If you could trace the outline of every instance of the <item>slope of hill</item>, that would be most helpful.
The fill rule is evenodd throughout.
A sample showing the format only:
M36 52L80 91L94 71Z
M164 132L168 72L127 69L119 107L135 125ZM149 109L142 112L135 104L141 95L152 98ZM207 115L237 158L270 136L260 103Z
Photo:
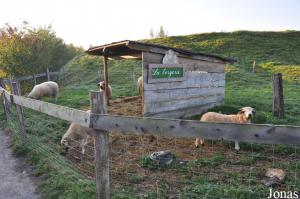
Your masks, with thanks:
M267 32L240 31L224 33L210 33L181 36L175 36L141 41L157 44L187 49L192 51L209 53L237 58L238 61L236 65L240 69L247 71L251 71L253 61L255 60L258 66L271 62L278 63L285 66L293 65L296 66L300 65L300 31ZM102 65L102 60L99 58L83 55L75 58L65 66L67 71L78 70L92 70Z

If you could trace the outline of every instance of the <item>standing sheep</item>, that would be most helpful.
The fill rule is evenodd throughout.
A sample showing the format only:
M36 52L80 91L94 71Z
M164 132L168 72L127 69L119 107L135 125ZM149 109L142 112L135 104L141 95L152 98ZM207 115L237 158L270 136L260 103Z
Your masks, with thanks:
M76 123L72 122L65 134L63 136L61 140L61 145L65 146L66 151L68 150L70 143L70 141L74 140L75 141L79 141L81 149L81 154L84 155L85 153L85 147L88 143L88 139L92 138L93 129L87 128L88 127L83 127ZM90 111L91 110L86 111L89 113Z
M244 107L240 109L240 111L235 115L226 115L218 113L212 112L205 113L201 118L200 121L207 122L214 122L233 123L239 123L250 124L252 119L255 112L255 110L251 107ZM204 144L204 140L200 138L197 138L195 142L195 146L198 147ZM235 150L239 150L240 149L239 142L237 141L235 141Z
M143 89L143 76L140 76L138 79L137 84L137 88L139 96L140 95L142 95Z
M48 82L44 82L35 86L34 87L30 93L29 93L28 97L31 98L39 100L40 99L45 96L52 97L54 97L57 101L57 98L59 94L59 88L57 83L52 81L46 81Z
M100 88L100 92L101 90L105 91L105 82L103 81L100 82L96 85ZM112 89L110 85L108 85L108 90L107 95L108 99L111 99L112 97Z

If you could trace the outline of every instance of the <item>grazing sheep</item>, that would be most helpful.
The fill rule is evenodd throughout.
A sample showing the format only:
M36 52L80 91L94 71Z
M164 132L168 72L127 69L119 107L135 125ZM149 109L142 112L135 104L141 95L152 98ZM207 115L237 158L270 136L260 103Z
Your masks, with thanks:
M79 141L81 149L81 154L84 155L85 153L85 146L87 145L88 141L88 139L92 138L93 129L87 128L88 127L83 127L76 123L72 122L65 134L63 136L61 140L61 146L62 144L65 148L67 152L68 149L70 144L70 141L74 140L75 141ZM91 111L86 111L89 112Z
M59 94L59 88L57 83L52 81L46 81L48 82L44 82L35 86L34 87L30 93L29 93L28 97L31 98L39 100L40 99L45 96L52 97L54 97L57 101L57 98Z
M100 92L101 90L105 91L105 82L103 81L100 82L96 85L100 88ZM109 100L110 99L112 98L112 89L110 85L108 85L108 91L107 95L109 96L107 96Z
M252 119L255 112L255 110L251 107L244 107L240 109L240 111L235 115L226 115L218 113L212 112L205 113L201 118L200 121L209 122L214 122L233 123L243 123L247 124L251 123L251 119ZM197 138L195 142L195 146L197 147L204 144L204 140L199 138ZM240 149L239 142L237 141L235 141L235 149L238 150Z
M139 96L140 95L142 95L143 89L143 76L140 76L138 79L137 84L137 88Z

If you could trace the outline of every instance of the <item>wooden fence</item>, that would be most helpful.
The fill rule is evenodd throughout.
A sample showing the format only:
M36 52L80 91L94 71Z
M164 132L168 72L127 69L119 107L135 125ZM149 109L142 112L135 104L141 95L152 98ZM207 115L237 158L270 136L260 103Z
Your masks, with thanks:
M21 95L21 82L24 81L29 80L33 80L35 86L37 83L37 78L46 77L47 77L47 81L49 81L51 80L51 76L57 76L62 75L64 81L65 79L65 73L63 69L62 72L50 72L48 68L47 69L45 73L41 73L25 76L18 77L14 79L8 78L10 79L3 79L1 80L3 85L7 84L11 87L19 87L18 91Z
M90 91L91 113L86 112L63 106L53 104L8 93L5 89L1 88L4 110L8 120L11 119L10 114L10 106L13 104L20 108L24 107L44 113L49 115L55 117L72 122L75 122L83 126L94 129L95 149L95 163L97 198L105 199L109 198L110 191L109 168L109 131L113 131L122 133L147 134L177 137L191 137L193 138L200 137L213 140L221 140L238 141L254 143L277 144L300 145L300 126L277 125L263 124L241 124L219 123L209 123L192 120L186 120L159 118L155 118L119 116L107 115L107 110L105 97L103 92ZM23 111L17 112L20 129L24 129L22 133L25 138L21 140L26 144L26 135L24 122Z

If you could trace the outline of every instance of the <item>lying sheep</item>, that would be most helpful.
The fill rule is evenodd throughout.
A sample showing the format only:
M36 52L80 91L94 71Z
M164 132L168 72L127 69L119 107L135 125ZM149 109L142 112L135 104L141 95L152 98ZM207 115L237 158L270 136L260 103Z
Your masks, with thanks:
M139 96L140 95L142 95L143 89L143 78L141 75L138 79L137 84L137 88Z
M30 92L28 96L29 98L38 99L38 100L45 96L52 97L54 97L56 101L59 94L59 88L57 83L52 81L46 81L48 82L44 82L35 86L34 87L31 92Z
M252 119L255 112L255 110L251 107L243 107L245 108L241 108L237 115L226 115L218 113L212 112L205 113L201 118L200 121L207 122L214 122L233 123L243 123L247 124L251 123L251 119ZM204 140L199 138L197 138L195 142L195 146L198 147L204 144ZM238 150L240 149L239 142L237 141L235 141L235 149Z
M87 128L88 127L83 127L76 123L72 122L65 134L63 136L61 140L61 145L63 145L67 151L70 145L70 143L72 140L77 141L80 143L81 153L83 156L85 153L85 147L88 143L88 140L92 138L93 129ZM90 111L91 110L87 111L89 113Z
M96 85L100 88L100 92L101 90L105 91L105 82L103 81L100 82ZM110 85L108 85L108 90L107 95L108 99L111 99L112 97L112 89Z

